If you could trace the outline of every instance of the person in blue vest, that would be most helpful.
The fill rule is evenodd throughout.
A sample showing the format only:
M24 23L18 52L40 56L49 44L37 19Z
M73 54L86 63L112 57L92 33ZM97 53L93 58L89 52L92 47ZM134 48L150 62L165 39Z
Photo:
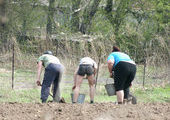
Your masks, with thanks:
M41 99L42 103L45 103L47 100L49 95L50 89L50 87L53 83L53 101L56 102L62 102L63 98L60 98L60 90L59 86L62 76L64 68L62 64L60 62L58 58L54 56L53 55L51 51L45 51L43 55L38 58L37 62L38 66L37 71L37 80L36 82L38 86L40 86L42 86L41 91ZM44 78L42 84L43 85L41 85L41 81L40 78L43 65L45 68Z
M107 59L108 69L110 73L110 77L113 77L114 79L114 83L116 91L117 99L118 104L122 104L128 99L129 95L129 88L131 85L131 84L135 77L136 71L136 65L134 61L126 54L120 51L120 50L117 46L113 46L113 48L112 52L108 57ZM113 74L114 72L114 76Z

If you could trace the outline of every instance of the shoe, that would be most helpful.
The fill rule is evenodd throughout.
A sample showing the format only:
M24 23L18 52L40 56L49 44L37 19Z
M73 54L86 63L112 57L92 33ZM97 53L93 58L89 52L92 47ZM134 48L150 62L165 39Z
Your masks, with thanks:
M64 98L62 97L59 102L60 103L66 103Z
M124 104L124 102L118 102L118 104Z
M42 103L46 103L46 100L42 100Z

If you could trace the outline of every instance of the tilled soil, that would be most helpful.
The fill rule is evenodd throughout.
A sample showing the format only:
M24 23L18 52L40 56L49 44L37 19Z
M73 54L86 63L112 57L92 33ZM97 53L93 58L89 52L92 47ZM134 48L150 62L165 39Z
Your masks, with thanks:
M81 104L61 103L47 103L43 104L39 103L0 103L0 120L170 120L170 103L141 103L134 105L130 104L126 105L117 105L113 103L99 103L91 104L87 103Z

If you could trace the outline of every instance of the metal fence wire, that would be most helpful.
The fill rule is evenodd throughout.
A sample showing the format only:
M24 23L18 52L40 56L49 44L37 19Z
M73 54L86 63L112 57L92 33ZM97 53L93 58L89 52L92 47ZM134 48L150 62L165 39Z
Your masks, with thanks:
M37 64L37 60L39 56L41 56L46 49L48 47L44 46L40 46L26 45L21 45L11 44L9 48L9 50L2 54L0 54L0 87L3 88L10 88L15 89L32 88L36 87L35 80L36 82ZM73 84L73 74L76 68L79 63L80 58L84 56L82 52L78 53L78 52L75 54L73 48L69 48L70 51L65 50L64 52L63 47L67 47L66 46L61 44L61 45L49 47L51 48L47 50L51 50L54 54L56 56L60 59L61 63L65 66L65 71L64 75L63 80L66 84ZM134 84L138 84L142 86L144 86L147 84L160 84L165 82L168 81L168 70L166 70L162 68L156 70L156 66L152 66L152 69L148 69L147 66L143 65L137 65L137 73L134 82ZM107 58L107 54L102 54L100 59L101 59L99 66L98 80L99 86L101 83L101 85L105 84L107 79L109 78L112 83L114 79L110 79L109 76L107 68L106 60ZM95 56L89 52L90 53L85 53L88 57L88 55L93 58L94 58L97 63L99 62L99 56L95 55ZM65 53L69 51L69 55ZM43 72L42 74L42 79L43 77ZM71 54L70 54L72 52L74 53Z

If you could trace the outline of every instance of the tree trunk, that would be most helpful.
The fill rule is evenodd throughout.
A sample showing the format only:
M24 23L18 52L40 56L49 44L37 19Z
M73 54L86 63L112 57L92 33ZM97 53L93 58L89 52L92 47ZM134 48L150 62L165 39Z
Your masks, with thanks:
M121 0L121 1L116 11L116 14L114 18L115 29L115 33L119 31L119 27L122 22L123 21L125 17L127 12L126 12L129 6L129 4L130 0Z
M112 13L113 1L114 0L107 0L107 4L105 8L106 14L107 17L114 29L114 21Z
M118 35L119 30L120 26L126 15L128 7L129 7L129 4L130 0L121 0L118 7L117 8L116 13L115 11L115 16L113 17L112 13L112 9L113 5L112 0L107 0L107 4L105 9L107 17L114 29L114 33L116 38L116 42L119 46L120 41Z
M18 41L20 42L18 43L25 44L26 44L27 40L27 31L26 27L27 21L25 16L23 19L22 29L21 34Z
M83 19L82 23L80 27L80 32L84 34L88 33L88 30L91 25L91 23L92 19L97 11L98 7L99 4L101 0L94 0L91 6L90 7L86 7L86 9L84 11L83 15Z
M8 34L7 19L5 16L6 12L6 10L7 6L6 8L7 2L4 0L0 0L0 50L1 52L6 52L8 49L7 50L8 46L7 44L8 40L7 38ZM4 51L3 50L4 48Z
M47 20L47 24L46 29L47 35L51 35L52 31L52 24L54 17L54 11L55 3L54 5L55 1L56 0L50 0L48 10L48 15L46 16L48 16Z
M2 34L4 30L5 24L4 17L5 19L4 15L5 17L5 4L4 0L0 0L0 31L1 35L0 36L2 37ZM2 39L3 38L1 38L1 39Z
M4 27L6 21L5 16L5 0L0 0L0 29L1 31Z
M71 22L71 27L72 31L77 32L79 31L79 12L77 11L75 11L79 9L81 0L72 0L72 13L73 11Z

